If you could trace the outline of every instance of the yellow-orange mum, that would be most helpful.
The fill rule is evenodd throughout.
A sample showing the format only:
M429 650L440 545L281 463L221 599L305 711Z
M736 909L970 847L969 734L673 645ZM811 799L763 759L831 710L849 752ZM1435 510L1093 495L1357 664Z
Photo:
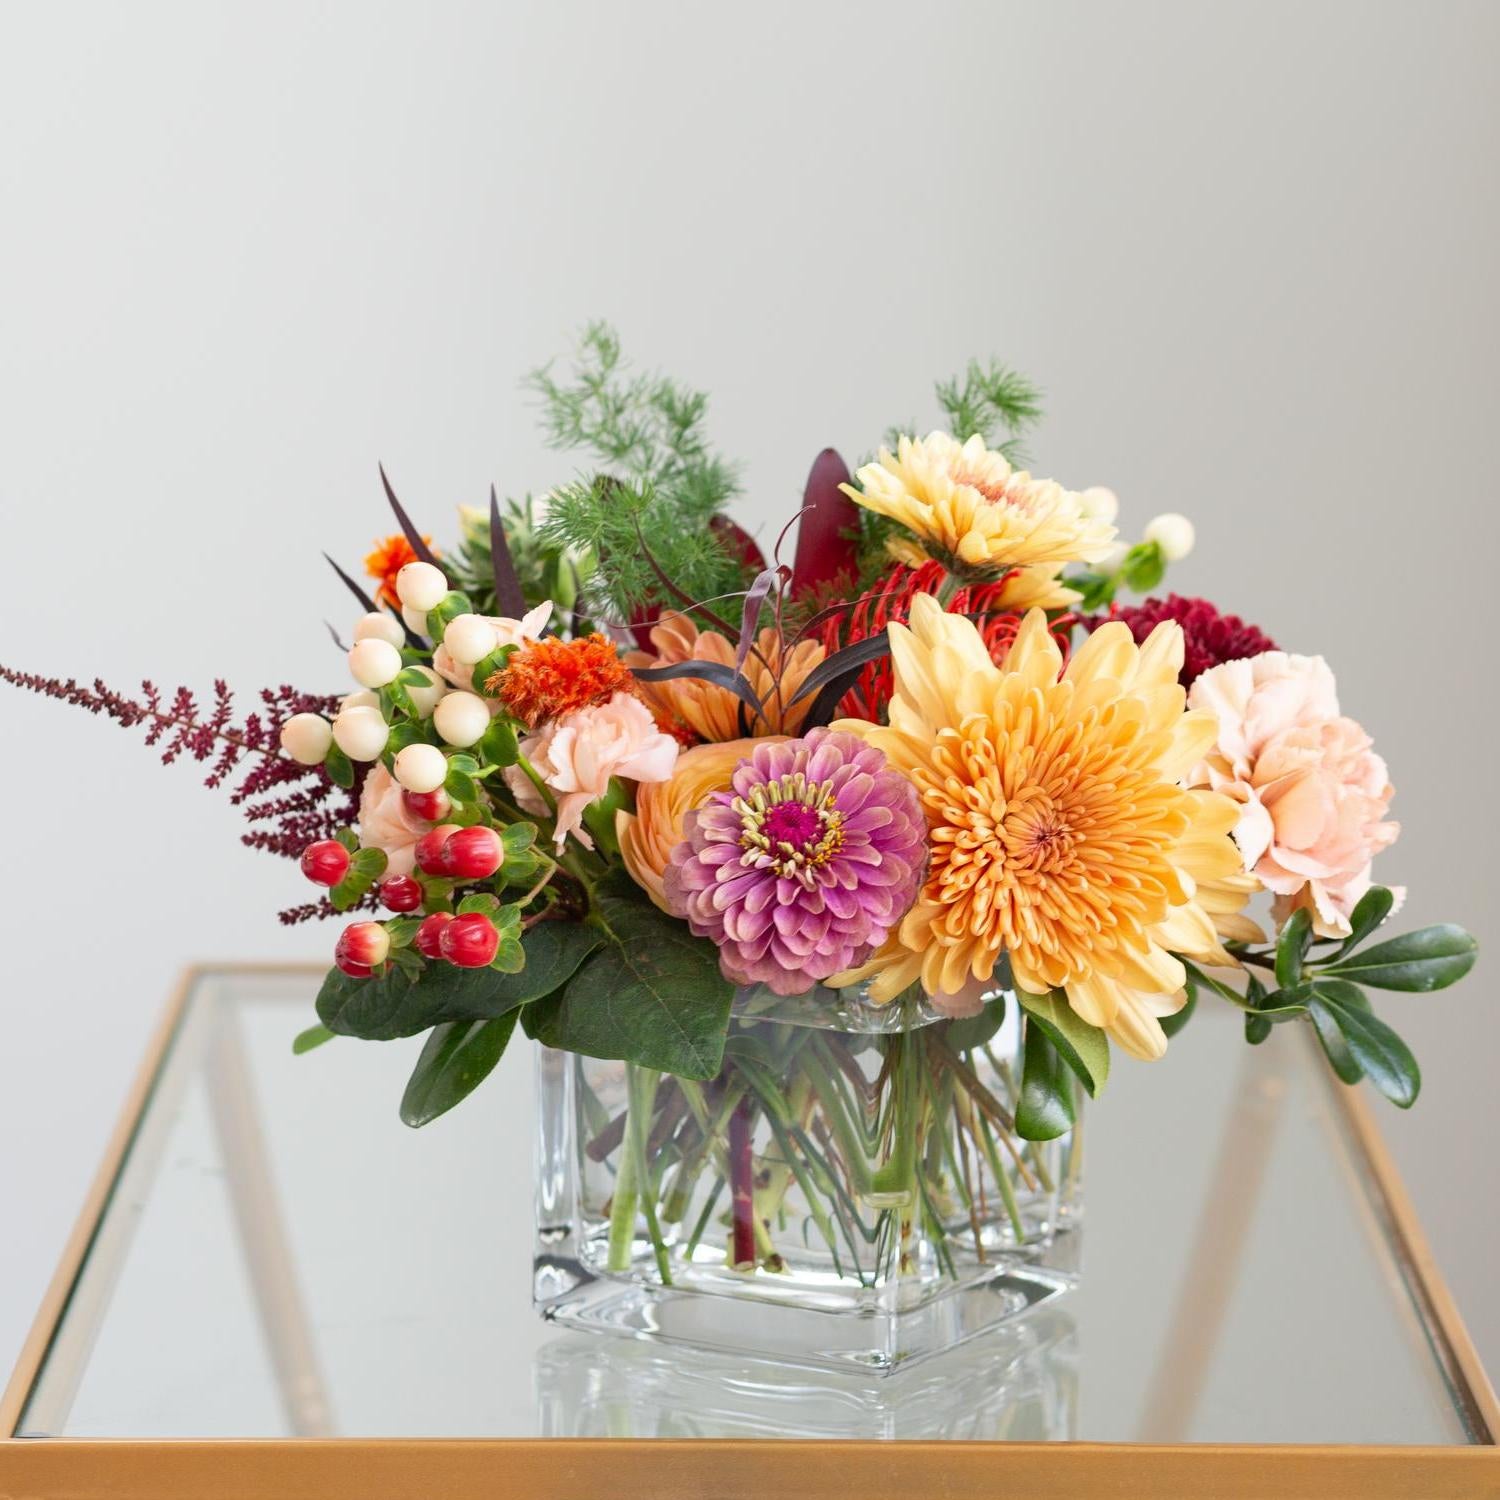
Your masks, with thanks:
M794 734L812 707L812 694L792 707L792 699L808 675L824 658L823 645L811 640L801 641L783 656L776 631L763 630L741 670L764 707L749 728L759 734ZM683 678L662 682L638 682L638 692L664 725L684 725L704 741L727 741L741 737L740 700L727 689L696 678ZM722 634L699 630L688 616L669 612L649 633L655 654L640 652L627 653L625 662L636 669L691 660L706 660L733 667L736 649Z
M400 604L395 585L396 576L405 565L418 559L417 554L405 534L398 533L380 540L364 560L366 575L378 581L377 600L399 610ZM424 536L422 541L431 549L431 538Z
M1014 471L1001 453L989 449L977 434L961 444L949 434L934 432L919 440L901 436L895 455L883 448L876 462L863 466L856 475L859 487L841 486L858 504L894 519L914 536L924 552L968 578L993 578L1014 567L1058 567L1069 562L1098 560L1109 552L1115 532L1110 524L1087 516L1081 497L1053 481Z
M1040 609L1029 613L1003 667L995 667L973 623L944 612L932 596L916 598L908 627L890 627L895 683L888 727L848 720L833 726L872 740L916 785L928 819L932 862L924 886L897 933L866 965L831 982L871 979L873 998L888 1001L917 980L932 995L957 995L990 978L1005 953L1018 986L1032 993L1063 989L1073 1010L1135 1056L1159 1057L1167 1044L1158 1019L1182 1008L1186 975L1176 953L1211 962L1229 962L1196 889L1241 871L1231 834L1237 811L1227 798L1181 787L1180 780L1216 737L1213 715L1184 711L1185 695L1177 680L1184 652L1180 627L1165 622L1138 648L1124 624L1107 624L1092 634L1066 666Z
M666 782L641 784L637 789L635 813L618 812L615 822L622 858L630 874L660 909L670 912L663 890L663 876L675 846L684 839L683 824L687 813L701 806L711 793L727 788L736 766L769 737L697 745L679 755L670 778Z
M609 700L615 692L633 690L633 679L613 643L598 632L582 638L566 641L553 637L525 641L499 670L485 680L485 692L498 698L512 716L533 729L543 721Z

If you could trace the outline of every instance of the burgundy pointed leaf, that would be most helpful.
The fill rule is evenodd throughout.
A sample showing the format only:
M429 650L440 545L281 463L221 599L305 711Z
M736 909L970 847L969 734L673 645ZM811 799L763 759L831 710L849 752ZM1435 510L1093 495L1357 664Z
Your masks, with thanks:
M659 667L633 669L633 675L639 680L653 682L690 678L706 681L729 690L756 715L762 713L762 703L748 681L736 670L722 663L702 660L689 660Z
M526 613L525 601L501 519L496 490L492 484L490 494L489 531L493 581L497 607L503 617L518 619Z
M819 586L856 574L859 507L838 487L851 480L848 468L835 450L826 447L814 461L806 485L793 569L792 597L802 598Z
M381 613L372 597L325 551L325 558L336 573L362 605L367 613ZM403 618L401 622L409 646L419 650L422 644L421 638L406 625Z
M420 560L436 566L438 560L412 522L396 496L382 465L379 465L379 472L386 496L402 530L417 556Z
M741 670L755 640L757 624L762 607L772 588L780 583L780 572L775 569L765 569L759 574L746 594L743 607L735 664L736 671Z

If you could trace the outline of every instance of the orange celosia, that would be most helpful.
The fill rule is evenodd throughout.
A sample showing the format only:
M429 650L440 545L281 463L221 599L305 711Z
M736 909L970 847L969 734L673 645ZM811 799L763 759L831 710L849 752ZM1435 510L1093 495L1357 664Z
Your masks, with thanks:
M587 637L568 641L550 637L524 643L509 659L505 666L485 680L485 692L499 698L511 715L531 728L573 711L608 701L616 692L633 690L633 679L612 642L598 632Z
M405 534L398 533L380 540L364 561L366 575L378 581L377 601L385 603L396 609L400 609L400 601L396 591L396 576L405 565L418 560L417 554ZM424 536L423 541L436 556L436 550L431 548L431 538Z
M747 658L741 670L764 707L761 713L751 716L750 731L760 734L794 734L812 707L812 694L792 707L792 699L811 671L825 658L824 646L812 640L802 641L783 656L775 630L760 631L755 650ZM694 677L639 684L637 689L664 726L685 725L704 741L727 741L741 737L740 700L727 689ZM706 660L733 667L736 649L722 634L699 630L688 616L669 612L650 632L655 654L629 652L624 661L633 668L647 668L691 660Z

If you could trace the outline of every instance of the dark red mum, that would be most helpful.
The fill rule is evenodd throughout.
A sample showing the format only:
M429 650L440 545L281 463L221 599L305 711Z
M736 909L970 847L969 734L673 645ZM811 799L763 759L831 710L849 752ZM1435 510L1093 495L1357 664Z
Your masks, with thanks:
M1144 642L1157 625L1168 619L1180 624L1185 638L1185 658L1179 681L1186 688L1203 672L1226 661L1250 657L1278 648L1272 640L1256 627L1231 614L1221 614L1210 601L1171 594L1165 600L1147 599L1137 606L1113 608L1109 614L1092 617L1085 622L1091 631L1113 619L1128 624L1137 643Z

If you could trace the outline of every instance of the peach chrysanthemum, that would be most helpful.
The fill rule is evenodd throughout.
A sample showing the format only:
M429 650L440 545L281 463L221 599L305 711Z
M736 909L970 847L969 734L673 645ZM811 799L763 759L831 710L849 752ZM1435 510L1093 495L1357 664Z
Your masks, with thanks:
M504 666L485 681L485 693L497 697L512 716L532 729L547 720L608 700L618 691L631 691L634 681L613 643L600 633L568 641L553 637L525 641L509 658Z
M405 565L419 559L406 535L397 533L379 541L364 560L366 575L378 581L377 600L399 610L400 604L395 585L396 576ZM424 536L422 541L431 549L431 537Z
M631 876L661 910L672 913L664 894L663 877L674 848L684 837L683 826L687 813L701 806L711 793L725 789L740 761L749 757L757 744L766 743L765 737L695 745L680 754L668 781L643 784L637 789L635 813L619 812L616 818L616 831L623 860Z
M776 631L762 630L741 670L764 707L749 726L753 734L795 734L812 707L811 695L792 708L790 702L810 672L825 658L823 645L811 640L801 641L783 656ZM729 690L693 677L660 682L639 682L637 689L664 726L685 726L703 741L725 741L740 738L743 732L739 718L740 701ZM655 653L631 652L624 660L632 668L654 667L690 660L706 660L733 667L736 650L729 640L714 631L701 631L685 614L667 613L649 634Z
M1080 496L1051 481L1013 470L1005 458L976 435L961 444L949 434L934 432L921 439L900 437L896 454L882 448L877 461L862 467L856 475L859 487L841 486L861 506L893 519L914 535L924 552L969 579L993 579L1013 567L1055 567L1071 562L1099 560L1109 552L1116 530L1106 522L1088 517Z
M1238 811L1227 798L1179 783L1216 737L1213 715L1184 711L1185 695L1177 680L1183 649L1179 626L1165 623L1139 648L1124 625L1101 627L1066 666L1040 609L1029 613L1002 668L994 665L975 626L926 595L914 599L909 626L889 629L896 682L887 728L852 719L835 725L874 742L916 785L928 819L932 861L920 895L895 935L867 964L831 982L872 981L872 998L888 1001L918 980L936 1001L973 994L1007 953L1016 985L1029 992L1064 991L1073 1010L1136 1057L1159 1057L1167 1044L1159 1020L1185 1003L1183 955L1209 962L1230 962L1195 891L1243 869L1231 835Z

